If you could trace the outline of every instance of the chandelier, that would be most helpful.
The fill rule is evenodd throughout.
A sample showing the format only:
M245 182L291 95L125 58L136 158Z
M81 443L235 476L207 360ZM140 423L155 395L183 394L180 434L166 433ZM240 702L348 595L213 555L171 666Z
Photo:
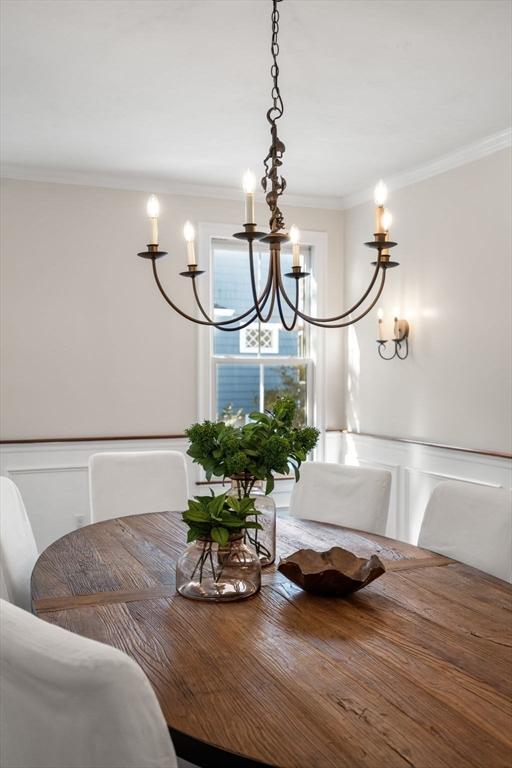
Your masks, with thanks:
M390 240L389 228L392 221L391 213L384 208L388 190L381 179L375 188L376 222L374 239L364 245L377 251L376 261L372 262L374 269L367 289L353 306L332 317L314 317L301 310L299 298L299 283L310 274L303 270L300 248L300 232L294 225L287 232L283 214L279 206L281 197L286 188L286 179L280 174L285 146L278 136L277 122L285 111L279 87L278 38L280 13L278 7L279 0L272 0L271 26L272 30L271 49L272 104L265 116L270 125L271 143L269 151L263 162L264 172L261 183L270 213L269 232L258 231L255 219L255 177L249 170L244 174L243 185L245 196L245 223L242 231L235 233L233 237L246 242L248 250L248 266L253 304L239 316L223 320L212 319L201 302L196 284L197 278L205 272L198 268L195 251L195 229L187 220L183 231L187 249L187 269L179 274L191 280L192 292L201 317L194 317L177 306L165 291L158 274L157 260L168 253L159 250L158 239L159 201L151 194L147 204L147 213L151 223L151 243L138 256L150 260L155 281L165 301L184 318L199 325L213 327L223 331L238 331L258 321L265 323L269 322L276 308L284 329L292 332L299 320L324 328L342 328L357 322L370 312L383 292L387 269L398 266L398 262L390 261L390 251L397 243ZM253 249L254 241L267 243L270 251L268 275L263 289L258 295ZM288 242L292 244L292 270L285 275L296 282L291 297L285 288L281 266L281 245Z

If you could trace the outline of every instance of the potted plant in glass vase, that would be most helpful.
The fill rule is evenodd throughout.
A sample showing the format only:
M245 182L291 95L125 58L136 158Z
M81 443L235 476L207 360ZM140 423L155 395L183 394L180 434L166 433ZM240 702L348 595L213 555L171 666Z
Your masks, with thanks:
M188 547L178 560L176 568L176 590L185 597L198 600L231 601L249 597L259 591L261 583L261 564L255 552L247 546L244 540L247 530L257 531L261 527L257 520L258 512L255 508L253 499L246 497L239 499L226 493L216 496L212 492L211 496L199 496L189 500L189 507L181 516L189 528L187 538Z
M206 421L194 424L185 431L191 443L187 453L205 470L207 481L214 477L231 478L231 495L238 499L251 498L258 513L259 528L245 530L245 539L255 550L262 565L269 565L275 560L275 504L270 495L274 487L275 474L286 475L293 471L296 482L300 476L299 468L309 452L316 446L320 431L313 427L294 426L297 413L297 404L292 397L286 396L277 399L266 412L254 411L249 416L250 422L238 427L219 422Z

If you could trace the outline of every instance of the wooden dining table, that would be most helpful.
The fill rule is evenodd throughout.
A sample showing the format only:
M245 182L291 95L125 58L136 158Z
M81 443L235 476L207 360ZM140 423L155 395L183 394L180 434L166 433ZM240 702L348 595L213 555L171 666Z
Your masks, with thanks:
M42 619L124 651L140 665L153 685L178 753L201 766L220 768L266 765L281 768L510 768L512 757L511 666L511 585L470 567L406 543L373 534L292 518L278 518L278 558L305 546L323 551L337 544L364 558L377 553L387 571L364 589L342 598L313 596L300 590L272 566L263 570L261 591L251 599L225 604L190 601L175 592L175 562L185 545L185 528L178 513L168 512L118 518L76 530L52 544L39 558L32 575L33 611Z

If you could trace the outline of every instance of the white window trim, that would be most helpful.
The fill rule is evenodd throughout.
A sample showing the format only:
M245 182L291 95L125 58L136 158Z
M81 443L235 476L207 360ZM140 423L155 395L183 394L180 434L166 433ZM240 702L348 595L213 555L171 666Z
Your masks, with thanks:
M322 460L325 455L325 396L326 392L325 357L325 335L329 330L312 326L310 331L311 351L310 359L314 361L314 366L308 366L308 390L313 393L313 425L320 429L321 435L315 454L316 460ZM198 224L198 245L199 263L205 272L198 281L199 295L207 311L211 310L213 303L213 286L211 278L213 265L212 252L212 241L218 239L226 239L237 243L232 234L241 228L234 224L230 225L206 222ZM213 334L208 326L198 326L198 420L214 419L213 404L213 394L215 390L215 366L211 364ZM313 247L315 270L318 280L313 282L311 296L311 315L322 317L326 315L328 240L327 232L309 231L301 231L301 244ZM270 355L257 362L264 364L277 364L288 359L298 359ZM243 358L235 358L238 364L243 363ZM253 365L254 360L246 360ZM226 360L235 359L226 356Z

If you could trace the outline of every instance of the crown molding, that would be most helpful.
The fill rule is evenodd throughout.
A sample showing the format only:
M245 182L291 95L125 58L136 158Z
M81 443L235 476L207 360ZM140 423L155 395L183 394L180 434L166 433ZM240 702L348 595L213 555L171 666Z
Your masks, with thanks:
M386 179L386 184L391 191L406 187L485 157L512 145L512 128L508 128L497 133L493 134L453 152L442 156L435 160L400 173ZM341 198L342 209L348 209L373 199L373 188L367 188Z
M40 167L17 164L3 164L0 171L2 178L19 180L138 191L148 193L157 193L240 201L242 197L241 189L220 186L193 184L171 179L157 179L149 177L47 169ZM430 162L410 169L386 179L386 184L391 191L412 185L439 174L485 157L512 145L512 128L507 128ZM286 203L291 206L333 210L345 210L373 199L373 187L363 189L343 197L330 196L286 195ZM256 202L264 203L264 197L261 193L256 195Z
M195 197L243 201L243 193L241 189L220 186L193 184L171 179L160 179L148 177L61 170L54 170L40 167L17 164L2 164L0 174L2 178L27 181L129 190L150 193L172 194ZM286 203L290 206L324 209L340 210L342 206L341 197L297 195L286 194ZM264 193L256 193L256 203L264 203Z

